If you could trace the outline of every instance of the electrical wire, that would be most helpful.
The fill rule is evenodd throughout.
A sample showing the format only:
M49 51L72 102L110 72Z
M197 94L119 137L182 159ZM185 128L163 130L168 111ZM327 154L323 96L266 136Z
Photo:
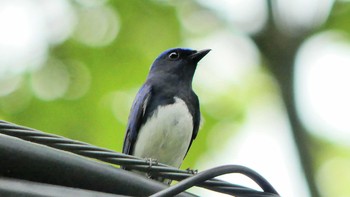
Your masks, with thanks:
M161 191L151 196L152 197L173 196L181 192L186 190L194 185L197 185L202 182L220 175L231 173L239 173L245 175L253 180L263 189L265 193L261 193L257 192L253 195L257 197L269 195L270 196L278 196L277 191L260 175L254 171L246 167L238 165L227 165L225 166L221 166L210 169L199 173L193 176L182 181L175 185Z
M32 142L73 153L82 156L95 159L112 164L122 166L128 169L141 171L152 175L174 180L180 181L179 183L160 192L179 193L193 186L197 186L209 189L215 191L231 195L240 196L279 196L275 189L261 176L257 173L245 167L236 165L224 166L211 169L195 174L194 174L189 171L182 170L160 163L147 160L130 155L120 153L110 150L91 145L90 144L62 137L57 135L45 133L34 129L21 126L15 124L0 120L0 133ZM235 184L233 184L214 178L214 177L228 173L242 173L254 180L264 190L263 192ZM158 193L154 196L164 196L163 193Z

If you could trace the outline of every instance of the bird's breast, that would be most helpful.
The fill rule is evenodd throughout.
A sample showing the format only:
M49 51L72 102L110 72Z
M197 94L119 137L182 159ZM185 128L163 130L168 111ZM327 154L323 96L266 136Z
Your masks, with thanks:
M158 107L151 117L141 127L134 148L133 155L145 158L157 159L157 161L179 168L185 156L192 137L193 127L193 118L189 111L185 102L181 99L174 96L175 102L172 104Z

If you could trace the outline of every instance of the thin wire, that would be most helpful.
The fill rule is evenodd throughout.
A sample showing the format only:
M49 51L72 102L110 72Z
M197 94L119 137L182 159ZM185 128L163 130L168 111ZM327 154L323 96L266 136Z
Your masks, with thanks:
M148 173L154 176L158 176L169 179L180 181L176 186L183 190L187 187L198 186L222 193L233 195L256 196L258 194L272 196L268 193L260 192L249 188L234 184L229 183L218 179L214 179L215 176L208 176L210 175L217 174L214 169L208 170L208 174L204 173L205 171L194 175L188 171L178 169L161 163L155 162L150 165L150 161L130 155L120 153L103 148L98 147L82 142L65 138L54 134L49 134L29 128L17 125L4 121L0 120L0 133L18 138L35 143L70 152L79 155L95 159L109 163ZM277 194L270 184L258 174L254 171L255 176L250 177L260 185L270 185L274 192L268 191L277 195ZM203 173L206 175L207 179L201 178ZM186 178L186 187L182 185ZM262 179L256 179L256 177L261 177Z

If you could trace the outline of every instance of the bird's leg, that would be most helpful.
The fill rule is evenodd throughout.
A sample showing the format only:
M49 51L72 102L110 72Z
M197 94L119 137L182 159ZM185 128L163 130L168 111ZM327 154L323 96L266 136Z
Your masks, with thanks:
M189 174L193 174L194 175L198 173L198 170L196 169L187 168L186 170Z
M152 177L151 173L151 169L153 165L157 165L158 163L157 159L147 158L146 157L146 161L149 165L149 171L147 173L147 177L150 178Z

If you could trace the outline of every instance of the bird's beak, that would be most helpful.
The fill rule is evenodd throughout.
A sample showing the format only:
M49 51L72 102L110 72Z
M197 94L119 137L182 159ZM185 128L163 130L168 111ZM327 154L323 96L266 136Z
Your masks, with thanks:
M210 49L203 49L205 50L196 51L195 53L190 55L190 59L191 59L196 62L198 62L207 54L212 50Z

